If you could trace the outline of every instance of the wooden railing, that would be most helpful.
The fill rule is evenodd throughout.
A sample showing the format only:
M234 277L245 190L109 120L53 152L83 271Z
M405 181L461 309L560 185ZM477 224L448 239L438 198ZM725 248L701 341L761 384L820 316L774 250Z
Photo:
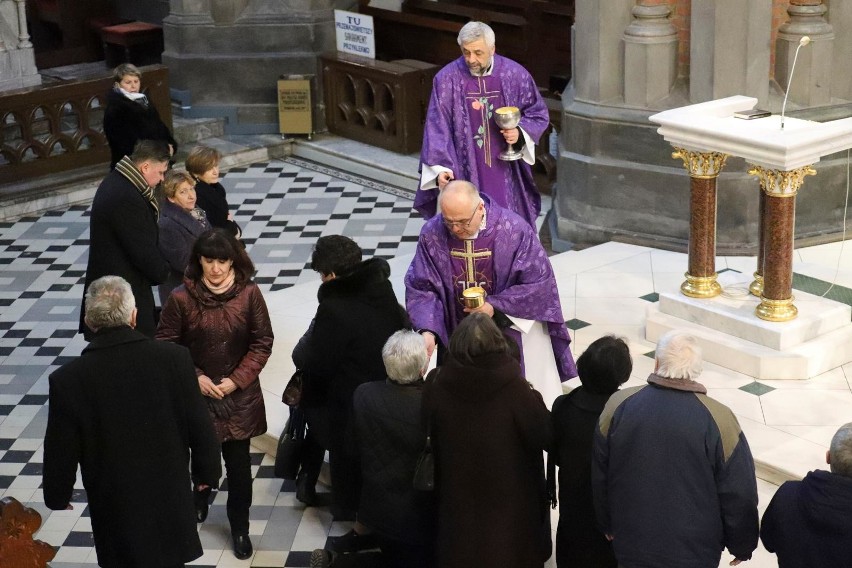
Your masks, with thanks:
M384 62L342 53L332 53L321 56L327 125L330 132L399 153L417 152L422 144L423 130L430 92L432 79L438 70L437 66L411 60Z
M40 514L36 510L24 506L12 497L5 497L0 500L0 566L9 567L44 568L47 564L56 554L56 550L48 544L42 541L33 539L33 534L40 528L42 521Z
M0 94L0 185L83 167L109 163L110 153L103 131L103 116L107 93L114 87L110 71L104 70L104 77L71 83L56 84ZM144 90L166 124L171 126L171 109L168 84L168 70L161 65L142 67Z

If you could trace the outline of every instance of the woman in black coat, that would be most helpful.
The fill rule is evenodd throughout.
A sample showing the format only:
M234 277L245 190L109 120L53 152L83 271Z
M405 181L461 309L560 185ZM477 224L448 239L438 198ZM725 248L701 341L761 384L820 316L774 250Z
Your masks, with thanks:
M593 435L600 415L608 399L630 376L632 364L628 346L623 340L610 335L597 339L584 352L576 362L582 386L557 398L553 404L554 449L548 459L559 466L559 499L560 513L557 534L556 559L558 568L616 568L617 564L611 544L598 529L593 506L590 474L591 470Z
M174 170L166 173L162 188L163 195L158 223L159 229L159 249L169 264L171 270L167 280L158 287L161 305L164 306L168 297L172 290L182 284L185 270L189 261L194 243L199 236L210 228L204 210L196 206L195 181L188 173Z
M351 411L354 392L360 384L381 379L386 375L380 351L387 340L395 331L408 327L407 317L398 302L389 279L390 267L384 259L375 257L361 262L361 249L353 240L340 235L323 236L317 242L312 259L312 268L320 273L323 281L318 292L319 304L312 330L304 347L303 390L301 405L305 410L309 426L318 435L320 443L330 451L333 509L338 518L353 518L359 504L361 482L359 465L351 440Z
M551 442L550 416L541 396L522 376L519 362L511 356L507 341L491 318L481 313L473 313L465 318L450 338L448 356L431 382L427 382L423 402L424 423L431 433L436 462L436 487L438 502L437 566L444 568L494 567L541 568L551 553L549 511L544 474L543 453Z
M124 63L115 68L114 75L114 89L108 94L103 123L104 130L111 152L110 170L126 155L131 155L137 142L141 140L154 140L166 142L169 146L171 155L175 154L177 145L169 129L162 121L156 109L141 91L141 71L132 64Z
M208 220L213 227L225 229L235 237L241 239L241 230L238 224L233 220L233 216L230 212L225 189L220 182L219 164L222 156L216 149L205 146L196 146L190 152L185 163L186 170L196 180L197 206L205 210Z

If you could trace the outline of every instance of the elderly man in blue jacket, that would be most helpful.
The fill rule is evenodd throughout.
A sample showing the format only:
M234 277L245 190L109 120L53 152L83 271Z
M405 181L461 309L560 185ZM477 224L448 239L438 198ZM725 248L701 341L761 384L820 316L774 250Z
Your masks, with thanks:
M852 421L842 426L834 435L825 458L831 471L818 470L809 472L802 481L787 481L778 489L763 516L760 536L766 549L777 554L779 568L847 568L852 565Z
M753 459L744 434L730 409L706 395L706 387L695 381L702 369L701 351L694 337L674 330L660 338L656 351L656 367L645 385L619 391L610 398L600 417L594 440L592 479L594 502L600 528L612 542L619 565L624 568L718 568L724 547L733 554L732 567L750 559L758 540L757 490Z

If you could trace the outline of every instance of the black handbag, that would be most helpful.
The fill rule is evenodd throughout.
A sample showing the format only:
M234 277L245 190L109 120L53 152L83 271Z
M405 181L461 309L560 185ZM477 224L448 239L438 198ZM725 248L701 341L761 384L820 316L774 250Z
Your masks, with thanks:
M301 401L303 383L301 370L297 369L291 377L284 390L282 396L282 402L290 407L294 407L299 405Z
M280 437L278 443L274 469L275 476L279 478L295 480L300 467L306 427L306 421L304 413L299 407L291 408L290 416Z
M435 461L431 443L431 427L427 425L427 434L425 446L419 458L414 472L413 485L414 489L421 491L433 491L435 488Z

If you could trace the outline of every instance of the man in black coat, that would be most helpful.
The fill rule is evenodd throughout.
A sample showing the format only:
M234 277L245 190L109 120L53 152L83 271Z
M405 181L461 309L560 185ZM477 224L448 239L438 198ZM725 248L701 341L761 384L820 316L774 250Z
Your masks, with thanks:
M99 565L105 568L179 568L203 554L197 530L188 462L191 454L191 473L203 485L216 486L221 473L219 446L205 405L198 390L194 366L188 351L179 345L151 340L133 329L136 317L130 286L121 277L107 276L92 282L88 291L86 321L95 334L90 344L77 359L61 367L50 375L49 417L44 445L43 492L46 506L54 510L68 510L79 463L86 492Z
M152 285L162 283L169 275L169 265L159 250L158 207L153 188L162 182L170 158L168 145L160 141L143 140L138 143L131 157L125 156L106 177L97 189L91 208L90 227L90 245L79 331L89 340L92 332L86 328L83 316L85 312L85 291L92 281L106 275L119 275L130 284L138 311L136 330L152 338L156 329Z
M846 423L835 434L825 458L832 471L817 470L809 472L802 481L787 481L776 491L763 516L760 532L761 539L766 549L777 554L779 568L844 568L852 565L852 423Z

